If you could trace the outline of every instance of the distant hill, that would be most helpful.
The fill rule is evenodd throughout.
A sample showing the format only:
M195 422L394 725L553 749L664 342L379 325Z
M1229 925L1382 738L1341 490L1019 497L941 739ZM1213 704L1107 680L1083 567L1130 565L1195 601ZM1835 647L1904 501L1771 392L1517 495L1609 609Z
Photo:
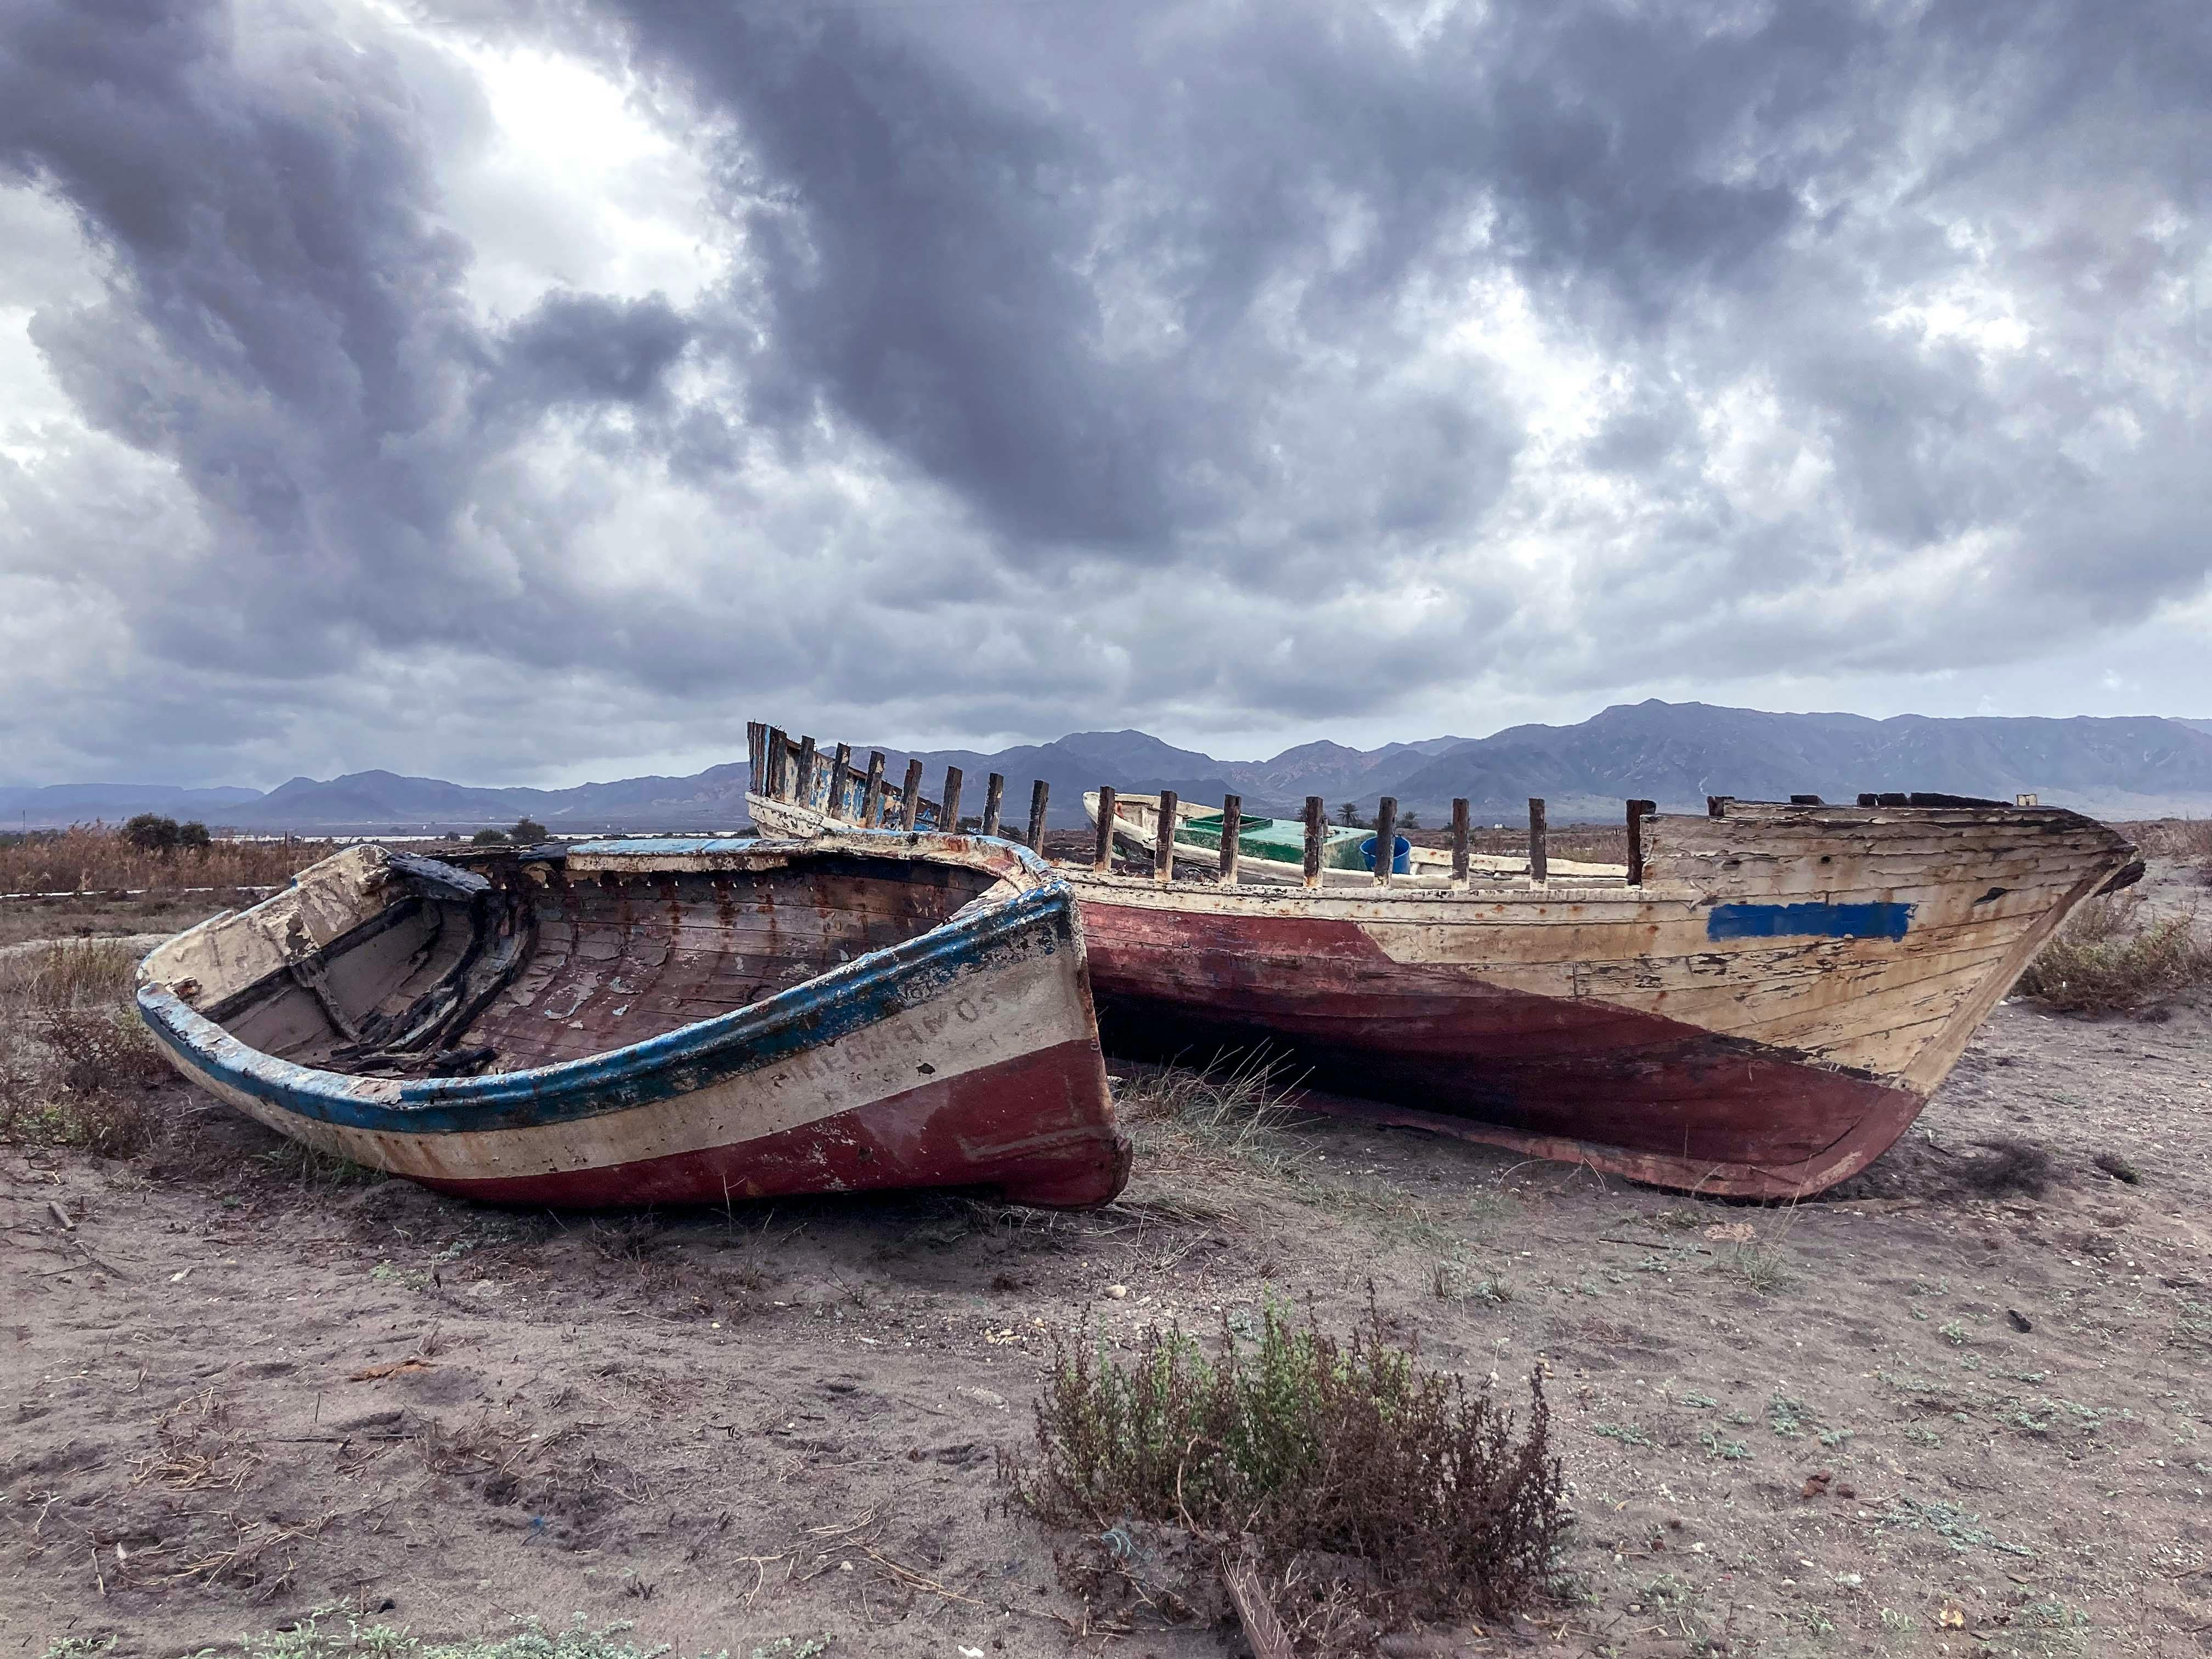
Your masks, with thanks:
M2051 719L1795 714L1655 701L1613 707L1576 726L1520 725L1478 739L1444 736L1364 750L1318 740L1261 761L1222 761L1133 730L1085 732L998 751L884 751L894 787L910 758L921 759L933 797L949 764L964 771L963 807L979 812L988 773L1006 777L1005 821L1024 823L1033 780L1047 781L1054 827L1080 826L1082 793L1106 782L1134 793L1172 788L1187 799L1212 802L1238 793L1248 813L1296 813L1308 793L1371 810L1385 793L1436 823L1462 795L1480 821L1517 821L1529 796L1545 797L1553 823L1616 817L1626 797L1650 798L1668 810L1701 810L1709 794L1772 799L1802 792L1848 800L1862 791L1929 790L2008 800L2021 792L2113 818L2212 814L2212 721L2146 717ZM686 777L642 776L559 790L475 787L374 770L322 781L297 777L271 791L91 784L0 790L0 819L38 827L154 811L239 830L375 833L465 830L530 816L556 830L728 830L744 826L747 766L738 761Z
M0 830L19 823L46 826L98 819L120 821L141 812L160 812L182 820L222 818L243 804L262 799L259 791L237 787L189 788L160 785L94 784L0 788Z
M1611 708L1575 727L1520 726L1461 746L1398 777L1387 793L1425 808L1465 795L1479 815L1523 811L1528 796L1546 797L1554 816L1610 817L1626 796L1650 798L1667 809L1699 809L1710 794L1773 799L1803 792L1847 800L1861 791L1930 790L2008 800L2020 793L2120 817L2212 810L2212 735L2182 721L2147 717L2050 719L1898 717L1880 721L1850 714L1786 714L1656 701Z

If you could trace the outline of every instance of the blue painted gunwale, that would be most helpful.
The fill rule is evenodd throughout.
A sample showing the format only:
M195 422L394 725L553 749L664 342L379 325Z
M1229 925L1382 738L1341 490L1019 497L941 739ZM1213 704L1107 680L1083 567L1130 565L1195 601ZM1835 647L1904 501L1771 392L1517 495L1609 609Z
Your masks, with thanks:
M1073 890L1028 848L1009 844L1036 885L902 943L862 955L769 998L643 1042L556 1065L477 1078L407 1080L365 1078L291 1063L252 1049L163 988L142 985L136 1000L149 1029L191 1069L264 1102L312 1120L364 1130L427 1134L532 1127L605 1115L683 1096L830 1043L900 1012L939 1000L1000 962L1078 947ZM782 850L819 853L819 844L755 837L578 843L566 850L636 853L642 858ZM905 832L850 831L840 843L870 837L904 848L912 843Z
M1906 936L1915 907L1911 902L1879 902L1842 903L1805 902L1780 904L1743 902L1717 905L1708 914L1706 933L1709 939L1801 937L1899 939Z

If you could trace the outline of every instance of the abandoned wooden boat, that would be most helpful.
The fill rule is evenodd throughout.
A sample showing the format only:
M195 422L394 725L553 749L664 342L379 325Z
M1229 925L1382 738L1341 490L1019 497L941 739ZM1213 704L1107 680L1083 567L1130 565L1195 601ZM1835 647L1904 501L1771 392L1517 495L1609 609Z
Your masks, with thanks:
M1547 858L1541 802L1532 802L1529 854L1503 871L1469 848L1463 802L1442 873L1425 860L1411 875L1381 878L1327 867L1319 799L1308 801L1306 857L1286 876L1280 858L1243 859L1241 826L1228 849L1192 857L1179 833L1162 857L1155 830L1164 803L1141 797L1106 811L1091 869L1067 872L1081 906L1092 986L1109 1051L1189 1060L1265 1048L1315 1089L1314 1107L1473 1139L1656 1183L1715 1194L1771 1198L1814 1194L1867 1166L1902 1134L2039 948L2081 901L2141 872L2132 848L2110 828L2069 811L1929 795L1877 794L1848 805L1712 800L1705 815L1658 814L1649 801L1626 803L1627 863L1571 866ZM768 796L759 804L797 832L836 827L819 812ZM1130 843L1149 849L1148 867L1129 874L1113 854Z
M369 845L333 854L260 905L212 919L155 950L141 967L137 1004L170 1060L188 1079L292 1139L447 1192L498 1201L587 1206L936 1185L988 1188L1022 1204L1079 1207L1109 1201L1127 1179L1129 1146L1115 1125L1085 981L1081 929L1067 884L1024 849L970 838L848 834L805 842L714 839L586 842L487 860L483 873Z
M1350 1109L1375 1121L1425 1127L1705 1194L1772 1198L1814 1194L1863 1168L1901 1136L2037 950L2074 908L2129 868L2134 849L2108 828L2062 809L1716 802L1709 816L1634 814L1631 865L1618 873L1464 878L1464 885L1317 886L1168 880L1099 871L1071 876L1084 912L1093 986L1109 1048L1188 1055L1267 1045L1316 1088L1376 1103Z

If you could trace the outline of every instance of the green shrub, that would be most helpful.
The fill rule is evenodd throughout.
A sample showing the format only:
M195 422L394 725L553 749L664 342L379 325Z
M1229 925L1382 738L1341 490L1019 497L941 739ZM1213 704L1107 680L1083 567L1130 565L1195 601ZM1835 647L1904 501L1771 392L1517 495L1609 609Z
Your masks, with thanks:
M1217 1572L1249 1561L1270 1586L1284 1586L1296 1559L1308 1563L1307 1611L1315 1595L1310 1564L1332 1559L1360 1565L1328 1588L1376 1619L1502 1613L1528 1602L1546 1588L1565 1526L1563 1469L1550 1451L1548 1409L1534 1374L1525 1434L1487 1390L1422 1368L1414 1352L1392 1345L1371 1305L1367 1322L1342 1341L1270 1304L1254 1342L1241 1346L1224 1319L1218 1358L1178 1328L1146 1330L1140 1354L1127 1365L1110 1359L1084 1330L1071 1343L1054 1337L1052 1376L1037 1407L1035 1459L1008 1465L1016 1490L1045 1522L1110 1539L1138 1522L1179 1527Z
M2018 981L2018 991L2063 1012L2111 1012L2142 1008L2212 981L2212 950L2197 939L2193 914L2155 917L2138 893L2125 892L2089 899L2044 947Z

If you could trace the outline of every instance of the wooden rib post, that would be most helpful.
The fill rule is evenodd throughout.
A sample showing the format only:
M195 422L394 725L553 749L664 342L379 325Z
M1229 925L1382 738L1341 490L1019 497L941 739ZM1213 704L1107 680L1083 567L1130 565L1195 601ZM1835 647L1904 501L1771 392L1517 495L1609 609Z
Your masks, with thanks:
M752 790L757 793L765 793L766 726L760 721L749 721L746 727Z
M812 790L817 758L816 740L811 736L803 736L800 742L797 763L797 773L793 797L800 805L811 808L813 804Z
M979 832L988 838L1000 836L1004 777L994 772L988 775L986 804Z
M860 823L862 828L878 828L884 805L885 757L882 751L872 751L862 799Z
M1239 879L1241 822L1241 796L1229 794L1224 799L1218 872L1219 883L1225 885L1237 885Z
M1644 817L1656 813L1656 803L1647 799L1630 799L1626 804L1627 844L1627 885L1640 886L1644 880L1644 863L1641 823Z
M1042 854L1049 787L1045 780L1036 780L1033 785L1027 840L1032 850Z
M781 729L770 727L767 735L766 767L766 793L772 799L785 799L785 784L787 770L787 738Z
M1376 823L1374 877L1377 886L1390 886L1395 871L1395 843L1396 839L1397 803L1395 798L1386 796L1380 798Z
M914 831L917 826L921 800L921 787L923 772L922 763L917 759L910 759L907 767L902 791L901 817L902 828L909 832Z
M841 743L836 745L830 769L826 805L827 816L834 819L845 820L844 793L851 770L850 762L851 750L849 744Z
M1114 843L1114 825L1116 811L1116 791L1111 787L1103 785L1097 792L1098 801L1092 870L1097 874L1110 874L1112 870Z
M1154 878L1157 883L1170 883L1172 878L1178 799L1176 791L1164 789L1158 797L1158 805L1155 827Z
M957 834L960 828L960 800L963 779L961 768L948 766L942 796L939 817L939 828L945 834Z
M1542 884L1548 880L1547 804L1543 798L1528 798L1528 873L1532 884Z
M1304 885L1310 890L1322 886L1322 852L1325 836L1325 807L1322 796L1306 797L1304 813Z
M1455 798L1452 803L1451 818L1453 839L1452 850L1451 884L1454 890L1464 891L1469 884L1470 840L1469 802L1467 798Z

